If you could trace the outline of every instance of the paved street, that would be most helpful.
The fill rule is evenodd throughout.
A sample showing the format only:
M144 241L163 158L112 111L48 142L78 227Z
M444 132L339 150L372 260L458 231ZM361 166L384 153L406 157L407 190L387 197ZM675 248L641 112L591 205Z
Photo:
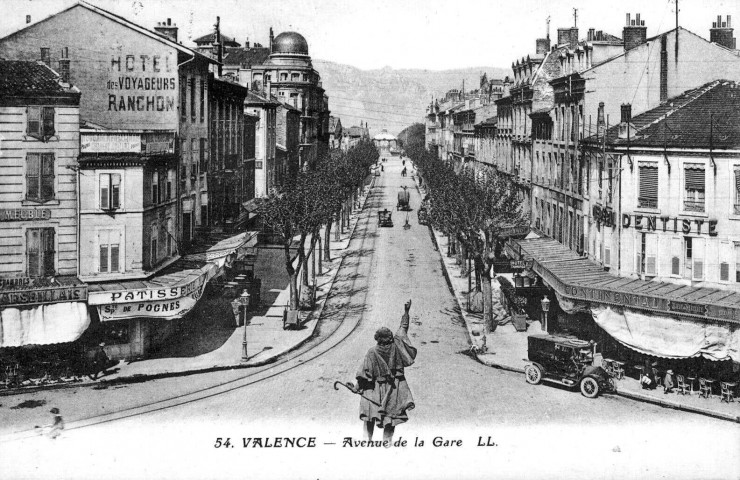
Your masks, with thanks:
M611 396L590 400L575 392L556 387L527 385L521 375L489 368L467 356L468 338L427 228L417 224L416 211L421 200L411 177L400 177L401 162L397 157L389 160L367 204L340 270L316 338L291 354L291 358L255 371L238 370L158 380L103 389L71 389L0 398L0 427L6 435L46 422L49 405L61 408L69 429L56 441L35 437L11 441L7 435L0 440L3 462L0 472L8 479L19 475L100 478L95 472L106 472L105 478L172 475L190 479L224 475L249 478L409 478L391 467L403 465L418 478L460 477L555 477L567 469L569 478L621 478L625 476L682 478L739 478L740 468L735 453L740 441L738 425ZM378 327L397 328L405 300L412 299L410 338L419 351L416 364L405 371L417 404L407 423L395 431L411 445L391 450L342 447L344 437L362 438L357 398L345 389L333 390L334 380L351 380ZM316 448L242 448L242 437L316 437ZM396 193L401 185L411 186L410 229L403 229L406 213L395 210ZM378 228L377 210L387 208L393 211L393 228ZM432 447L433 437L462 440L462 447ZM46 401L43 408L10 409L23 401ZM217 437L230 438L234 448L213 448ZM415 436L425 441L424 447L413 447Z

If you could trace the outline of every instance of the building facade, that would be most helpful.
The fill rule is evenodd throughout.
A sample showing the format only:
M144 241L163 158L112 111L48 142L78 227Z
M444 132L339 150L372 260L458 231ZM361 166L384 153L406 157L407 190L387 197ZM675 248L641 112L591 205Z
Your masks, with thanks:
M250 90L244 102L244 112L260 119L256 122L255 137L255 197L262 197L267 196L276 184L277 175L275 163L277 135L276 129L277 119L277 109L280 104L277 100L267 98Z
M87 288L78 278L79 260L83 253L79 250L78 195L79 111L80 91L42 62L0 60L0 120L3 124L2 145L2 160L0 164L0 259L0 356L4 347L19 347L73 342L83 334L91 322L86 308Z

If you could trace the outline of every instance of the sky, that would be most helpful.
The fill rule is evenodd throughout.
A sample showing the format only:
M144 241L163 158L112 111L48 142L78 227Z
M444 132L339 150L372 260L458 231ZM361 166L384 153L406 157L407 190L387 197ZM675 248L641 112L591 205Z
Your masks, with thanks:
M312 58L347 64L363 69L390 67L438 70L467 67L509 67L513 60L534 52L536 38L546 36L546 18L551 17L550 36L556 38L556 28L569 27L574 23L573 8L578 8L577 23L582 38L590 27L621 37L626 13L641 13L649 36L674 28L676 0L514 0L186 0L90 0L94 4L148 28L169 18L180 27L179 35L184 45L193 45L188 41L212 31L216 16L220 16L222 33L235 37L242 45L246 39L267 45L271 25L276 34L288 30L298 31L306 37ZM716 15L730 15L735 23L740 22L740 0L680 0L679 25L707 38ZM0 37L23 27L28 14L34 23L76 2L72 0L0 0L3 19L0 29Z

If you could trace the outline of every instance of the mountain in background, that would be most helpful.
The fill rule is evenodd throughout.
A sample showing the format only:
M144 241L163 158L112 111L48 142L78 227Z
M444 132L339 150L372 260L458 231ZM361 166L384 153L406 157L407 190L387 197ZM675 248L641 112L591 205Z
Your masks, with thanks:
M447 91L454 88L461 89L464 81L466 91L479 88L481 74L485 72L489 78L501 78L511 74L509 69L493 67L475 67L437 71L417 69L393 69L389 67L371 70L362 70L348 65L322 60L313 60L313 65L320 75L329 100L329 107L332 115L341 119L344 128L359 124L361 120L369 124L372 136L384 129L395 135L413 123L424 121L425 110L432 98L443 97Z

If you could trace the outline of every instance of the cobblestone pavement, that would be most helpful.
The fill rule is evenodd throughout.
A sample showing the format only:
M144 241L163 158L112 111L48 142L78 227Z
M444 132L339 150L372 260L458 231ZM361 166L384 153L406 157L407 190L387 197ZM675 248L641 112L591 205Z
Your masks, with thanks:
M349 248L354 252L343 261L320 327L329 338L332 325L350 333L340 344L318 356L299 356L297 367L242 388L102 424L68 431L56 441L39 438L0 443L9 479L25 472L24 465L35 465L32 477L97 478L102 471L107 478L162 477L195 478L487 478L738 478L740 429L734 424L607 395L591 401L572 391L552 386L528 386L521 374L489 368L468 356L468 335L442 272L439 253L435 251L427 228L417 225L418 192L412 190L408 230L404 228L405 213L395 211L396 192L401 184L413 185L411 178L400 178L401 161L390 159ZM410 337L419 350L416 364L405 371L417 404L408 423L398 427L395 435L410 442L405 448L377 449L344 446L345 438L361 439L361 424L358 418L358 398L346 390L334 391L334 380L351 380L365 351L373 345L373 332L380 326L397 327L405 300L413 299ZM179 379L164 379L113 390L69 392L41 392L37 398L51 405L62 401L71 421L88 409L96 412L119 409L151 399L183 393L238 378L239 372L218 372ZM243 448L244 438L316 436L314 448L253 448ZM393 228L377 227L377 208L393 209ZM461 441L463 445L433 446L434 437ZM229 447L213 448L218 439L229 439ZM43 420L46 409L35 409ZM20 424L5 416L11 424L20 429ZM413 446L420 439L425 446Z

